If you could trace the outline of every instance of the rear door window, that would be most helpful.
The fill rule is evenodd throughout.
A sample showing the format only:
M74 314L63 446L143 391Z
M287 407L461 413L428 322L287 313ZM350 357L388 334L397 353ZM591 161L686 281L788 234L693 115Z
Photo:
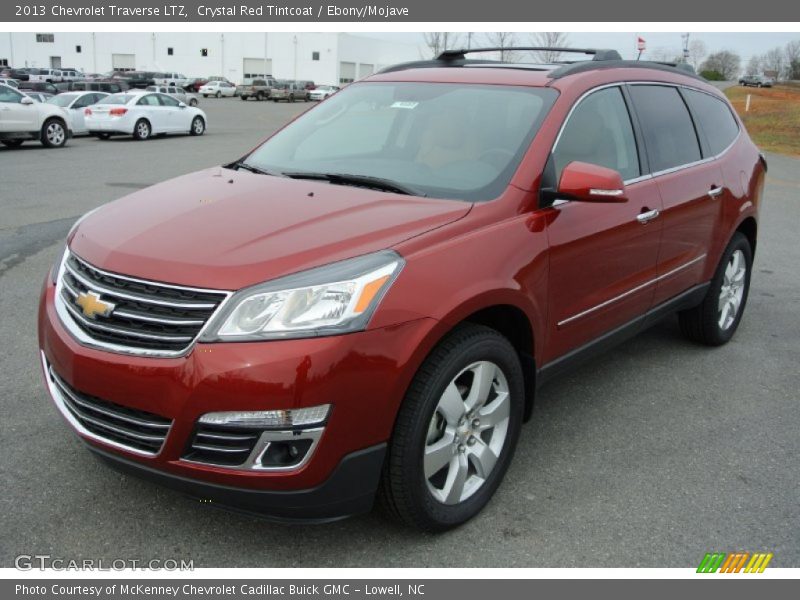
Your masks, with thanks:
M705 138L708 147L705 154L711 156L716 156L726 149L735 139L739 132L738 124L727 104L709 94L684 88L683 93Z
M601 90L593 93L580 102L570 116L554 149L553 156L558 181L564 167L571 162L576 161L589 163L613 169L619 172L624 180L633 179L641 175L636 142L628 110L621 91L617 86Z
M630 85L630 92L642 127L645 144L652 172L658 172L695 162L702 158L698 137L690 113L677 88L669 86L647 85Z

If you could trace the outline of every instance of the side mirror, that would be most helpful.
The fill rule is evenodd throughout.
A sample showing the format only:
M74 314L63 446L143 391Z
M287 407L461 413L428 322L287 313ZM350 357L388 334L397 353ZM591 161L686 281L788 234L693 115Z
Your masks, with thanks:
M584 162L575 161L570 163L563 169L558 186L558 197L573 201L611 203L621 203L627 201L624 184L620 173L612 169Z
M183 102L179 102L178 106L180 107L178 108L186 108L187 105Z
M20 100L20 104L25 105L31 105L35 104L35 101L31 98L27 96L25 96Z

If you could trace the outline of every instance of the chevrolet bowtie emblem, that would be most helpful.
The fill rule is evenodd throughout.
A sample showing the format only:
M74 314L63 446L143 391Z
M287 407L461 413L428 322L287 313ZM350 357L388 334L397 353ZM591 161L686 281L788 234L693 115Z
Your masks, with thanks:
M100 295L92 291L88 291L79 294L76 298L75 303L81 308L83 313L86 317L94 319L97 315L104 316L109 316L116 306L112 303L100 300Z

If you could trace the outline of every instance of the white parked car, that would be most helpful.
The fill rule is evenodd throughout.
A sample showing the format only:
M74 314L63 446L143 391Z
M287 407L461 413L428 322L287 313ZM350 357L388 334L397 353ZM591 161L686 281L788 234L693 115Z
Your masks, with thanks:
M61 70L49 68L36 68L29 71L29 81L34 82L38 81L39 82L58 83L63 81Z
M190 83L193 79L188 78L183 74L171 72L172 73L158 73L159 76L153 78L156 85L175 86L182 88Z
M50 104L37 102L16 89L6 85L0 85L0 143L8 147L18 147L24 142L30 140L38 140L46 147L63 147L71 135L71 132L66 115L61 108Z
M131 135L138 140L145 140L154 135L170 133L186 133L197 136L205 132L207 125L207 115L199 108L191 107L167 94L135 90L130 90L123 93L114 94L104 98L99 102L85 109L85 123L89 133L106 140L113 135Z
M70 127L74 135L88 133L85 123L85 116L84 112L87 107L96 103L109 95L107 92L90 91L88 92L68 92L59 94L46 101L50 104L61 107L66 111L69 121Z
M222 96L233 97L236 91L236 87L232 84L226 81L211 81L200 87L199 92L201 94L205 97L213 96L218 98Z
M174 86L155 85L146 87L146 91L164 93L172 96L190 106L196 106L198 103L198 99L195 94L188 92L181 88Z
M322 85L324 86L319 86L309 92L309 96L310 100L317 101L323 100L339 91L342 89L336 86Z

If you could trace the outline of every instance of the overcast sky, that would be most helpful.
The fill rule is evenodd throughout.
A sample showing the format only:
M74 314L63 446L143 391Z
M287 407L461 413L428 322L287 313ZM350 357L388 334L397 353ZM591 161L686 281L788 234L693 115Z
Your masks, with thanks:
M618 50L624 58L633 58L637 33L646 40L648 52L656 52L660 49L667 49L679 51L682 47L681 33L647 32L615 33L578 33L569 33L568 45L575 47L586 47L609 48ZM726 49L735 51L741 56L744 65L753 54L761 54L777 46L784 46L789 40L800 39L800 33L704 33L691 33L690 39L700 39L705 42L710 52ZM394 38L425 47L422 33L365 33L368 37ZM531 45L530 34L516 33L517 45ZM485 45L485 34L474 33L472 46ZM464 42L467 34L461 34ZM647 59L647 52L641 58Z

